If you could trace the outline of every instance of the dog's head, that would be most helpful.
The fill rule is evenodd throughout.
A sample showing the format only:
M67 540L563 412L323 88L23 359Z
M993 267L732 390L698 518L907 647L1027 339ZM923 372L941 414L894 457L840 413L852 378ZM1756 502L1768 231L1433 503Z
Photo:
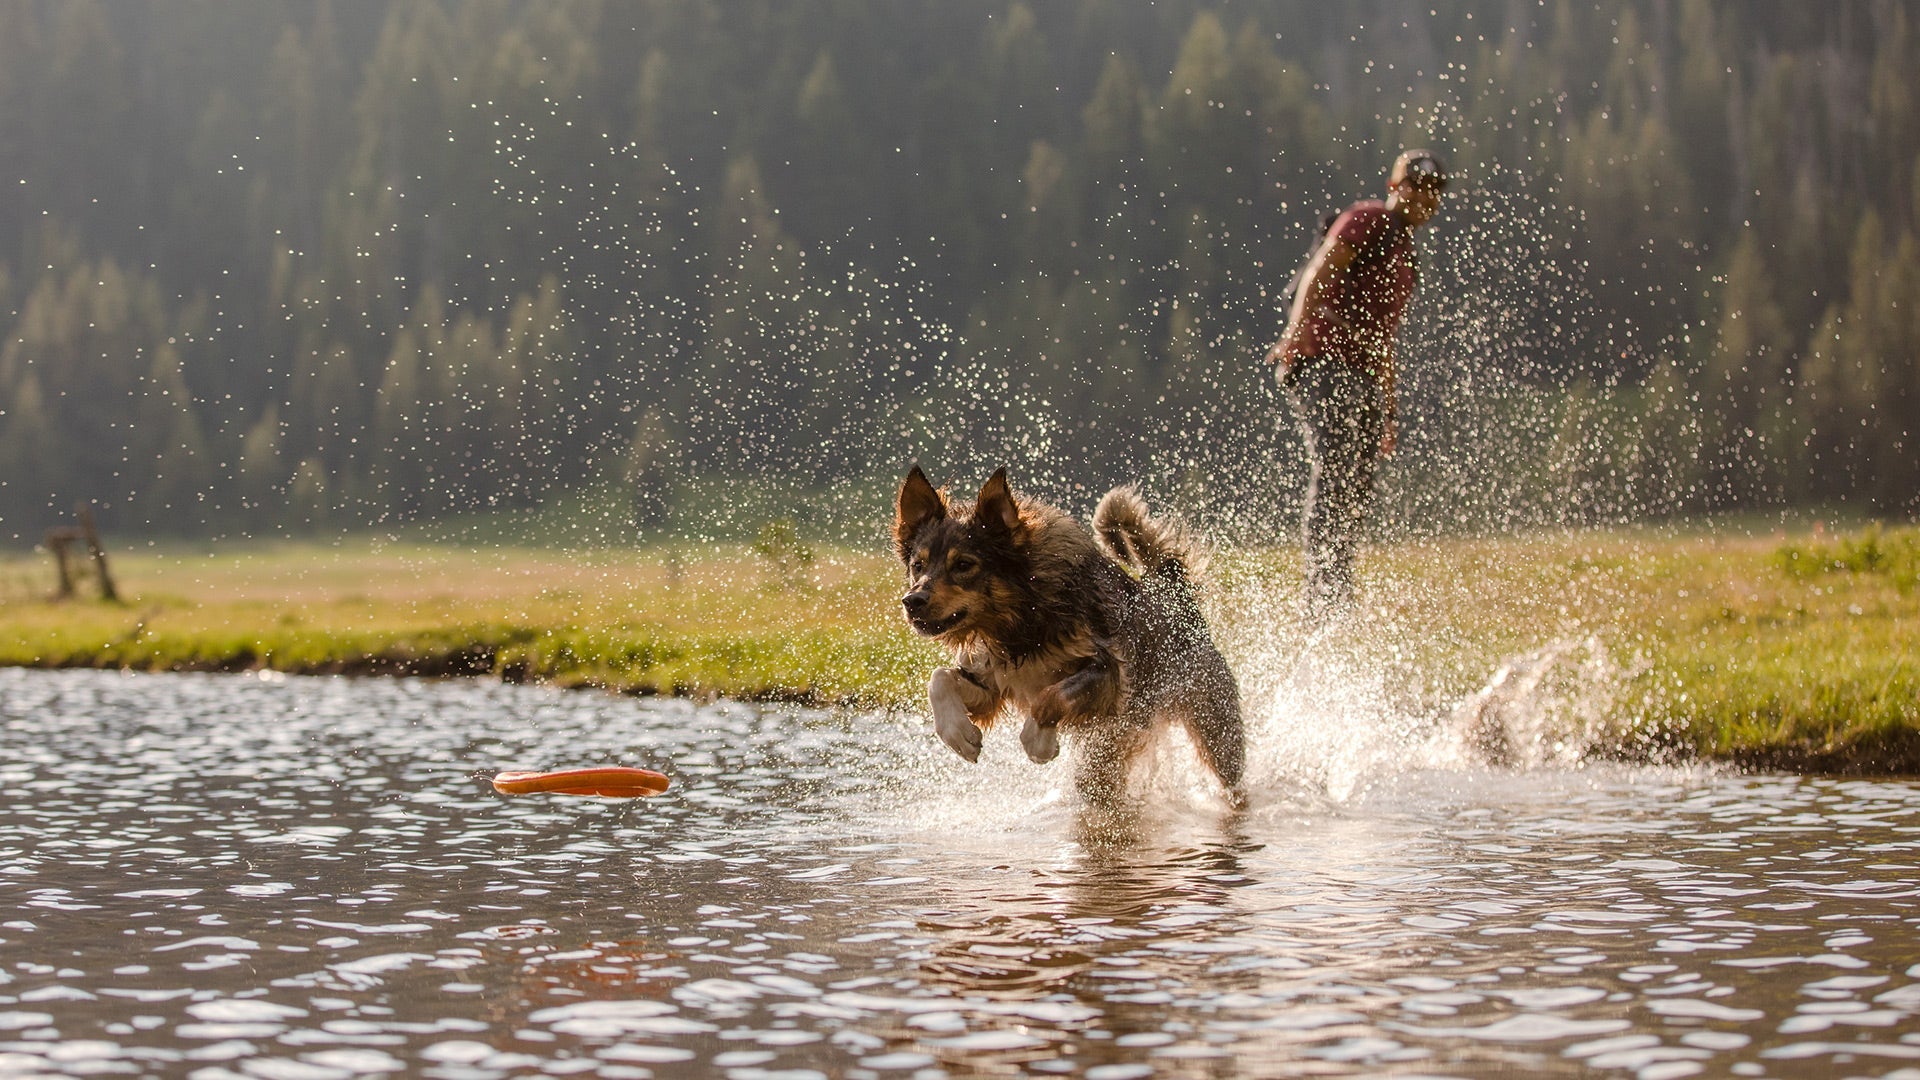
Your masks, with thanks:
M975 634L994 634L1018 620L1022 556L1020 540L1026 528L1003 469L992 474L971 506L952 504L915 465L909 473L897 496L894 535L896 551L909 572L909 588L901 600L908 623L921 635L953 639Z

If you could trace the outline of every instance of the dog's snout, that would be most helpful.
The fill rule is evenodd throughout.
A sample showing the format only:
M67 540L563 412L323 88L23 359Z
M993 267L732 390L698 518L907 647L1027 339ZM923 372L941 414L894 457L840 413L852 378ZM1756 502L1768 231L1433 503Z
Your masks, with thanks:
M901 601L906 610L909 614L918 615L925 610L929 599L928 594L922 591L914 591L906 594Z

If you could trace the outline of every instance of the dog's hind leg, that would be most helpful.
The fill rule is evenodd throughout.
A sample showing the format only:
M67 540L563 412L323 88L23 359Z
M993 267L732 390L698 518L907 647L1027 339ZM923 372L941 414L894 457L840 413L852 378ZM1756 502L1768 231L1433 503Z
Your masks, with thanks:
M1113 806L1121 803L1134 761L1148 744L1147 729L1120 722L1078 729L1073 732L1075 746L1076 788L1087 803L1096 806Z
M1206 686L1182 717L1203 762L1230 792L1238 793L1244 780L1245 760L1245 736L1236 683L1222 665L1220 670L1207 673Z

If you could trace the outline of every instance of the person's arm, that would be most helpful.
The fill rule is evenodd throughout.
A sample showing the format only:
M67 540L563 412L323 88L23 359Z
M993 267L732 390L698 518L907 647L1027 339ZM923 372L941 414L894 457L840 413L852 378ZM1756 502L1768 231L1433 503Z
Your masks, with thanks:
M1338 311L1327 306L1326 295L1341 279L1356 257L1357 251L1339 236L1331 236L1306 267L1283 338L1270 351L1268 360L1290 362L1299 358L1303 343L1301 339L1309 313L1325 307L1329 318L1337 324L1345 323Z

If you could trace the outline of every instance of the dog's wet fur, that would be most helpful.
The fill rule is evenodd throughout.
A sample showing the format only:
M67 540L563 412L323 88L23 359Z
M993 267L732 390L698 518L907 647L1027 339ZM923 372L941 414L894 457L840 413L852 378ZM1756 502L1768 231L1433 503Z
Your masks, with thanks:
M1192 580L1198 551L1183 528L1150 515L1137 489L1121 486L1101 499L1090 530L1056 507L1011 491L1004 469L994 472L971 504L951 500L915 465L898 492L893 538L910 580L901 604L911 627L947 647L953 665L935 671L928 690L937 733L963 759L977 761L983 730L1008 709L1025 715L1020 741L1031 759L1043 763L1056 757L1062 733L1075 744L1077 786L1089 802L1112 804L1122 796L1131 765L1163 724L1184 723L1202 760L1239 804L1244 767L1244 736L1236 681L1212 639Z

